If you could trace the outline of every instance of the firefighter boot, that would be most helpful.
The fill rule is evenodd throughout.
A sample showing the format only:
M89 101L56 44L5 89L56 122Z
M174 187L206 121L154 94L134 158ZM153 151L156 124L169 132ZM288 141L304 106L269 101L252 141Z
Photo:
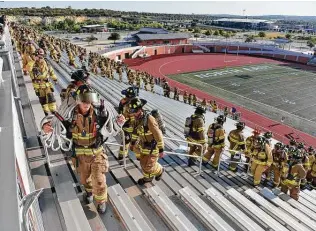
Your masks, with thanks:
M104 203L98 204L97 209L99 213L104 214L106 211L106 206L107 208L106 203L107 202L102 202Z
M140 185L144 185L146 183L152 182L153 178L148 178L142 177L144 178L140 178L138 181L139 186Z
M86 198L85 199L87 204L89 204L93 202L93 196L92 192L86 192Z
M188 167L192 167L191 166L195 165L195 160L193 158L189 158L188 161Z
M161 172L159 175L155 176L155 180L158 181L160 181L163 174L165 170L164 167L162 167Z

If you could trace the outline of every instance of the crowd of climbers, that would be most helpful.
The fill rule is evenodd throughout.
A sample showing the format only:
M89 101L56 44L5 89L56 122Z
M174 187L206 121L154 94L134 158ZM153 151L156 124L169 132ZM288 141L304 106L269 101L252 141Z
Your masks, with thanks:
M142 167L143 177L137 182L141 185L154 179L160 180L165 169L158 163L158 159L164 156L164 145L163 138L164 128L162 119L158 111L149 112L143 108L147 101L138 97L139 88L149 91L154 92L156 84L162 86L164 96L180 101L180 91L176 86L171 94L171 88L166 79L155 78L151 75L143 71L129 69L126 65L104 57L97 53L88 52L83 48L61 39L39 33L33 29L17 26L13 24L10 29L14 42L23 59L23 72L31 76L33 83L34 89L43 107L45 114L56 110L53 86L49 80L58 81L53 70L45 58L48 54L56 63L60 62L63 50L68 54L69 65L76 66L74 58L78 57L81 63L81 69L72 74L73 81L69 84L68 88L63 90L61 96L62 100L68 98L81 87L88 85L89 72L110 79L114 79L114 71L119 75L118 81L123 81L123 73L127 73L127 81L132 86L122 91L123 97L118 108L120 114L124 115L126 121L123 127L125 135L125 151L121 148L119 154L120 161L130 150L134 152ZM235 120L239 119L235 108L219 108L215 100L208 101L204 99L200 102L194 94L184 91L182 97L184 103L196 106L195 114L187 118L185 125L185 136L187 141L201 145L189 144L189 154L198 156L203 155L203 165L210 163L214 168L218 167L221 155L226 147L231 155L230 171L237 171L238 164L241 160L241 154L246 156L246 163L245 170L254 176L253 185L258 186L263 178L266 185L271 179L274 187L280 187L285 194L289 189L291 198L298 199L300 188L305 188L307 183L316 189L316 169L315 152L313 147L307 147L302 143L297 143L292 139L288 145L279 142L274 145L271 144L272 132L267 132L263 134L257 129L253 130L253 135L247 138L242 134L246 124L242 122L236 122L236 129L227 134L229 145L225 146L226 134L223 126L229 115ZM100 190L92 181L92 186L86 182L88 175L82 176L89 197L94 194L95 200L101 203L107 200L104 196L105 190ZM206 127L204 114L209 110L220 114L213 123ZM195 158L188 158L188 166L195 165Z

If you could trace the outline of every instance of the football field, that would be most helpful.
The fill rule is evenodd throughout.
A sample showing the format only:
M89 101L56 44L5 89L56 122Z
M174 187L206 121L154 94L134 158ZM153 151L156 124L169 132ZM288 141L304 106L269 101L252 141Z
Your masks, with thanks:
M191 73L185 73L172 75L168 75L169 78L191 86L215 96L225 99L225 92L232 92L236 98L233 100L238 102L238 96L242 96L255 101L263 103L313 121L316 121L316 72L303 70L291 64L257 64L244 66L209 70ZM221 89L221 94L212 92L213 87ZM241 105L243 106L247 108L247 105Z

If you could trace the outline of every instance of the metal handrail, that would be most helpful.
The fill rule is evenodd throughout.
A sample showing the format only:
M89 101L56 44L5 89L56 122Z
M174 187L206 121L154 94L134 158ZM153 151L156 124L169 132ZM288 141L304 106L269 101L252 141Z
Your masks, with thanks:
M162 137L167 140L176 141L184 143L196 145L201 147L200 156L185 154L178 153L174 152L165 151L165 153L173 155L184 156L190 157L193 158L198 158L200 159L199 170L199 175L200 175L202 170L203 156L204 156L203 149L203 145L198 143L188 141L184 140L171 138L167 137Z

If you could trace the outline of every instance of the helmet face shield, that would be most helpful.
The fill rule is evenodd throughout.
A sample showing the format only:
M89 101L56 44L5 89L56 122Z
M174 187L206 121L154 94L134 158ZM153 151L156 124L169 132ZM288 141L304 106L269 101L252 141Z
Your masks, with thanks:
M77 98L77 99L79 103L83 103L97 105L99 104L99 97L97 93L93 92L87 92L85 93L79 94Z

